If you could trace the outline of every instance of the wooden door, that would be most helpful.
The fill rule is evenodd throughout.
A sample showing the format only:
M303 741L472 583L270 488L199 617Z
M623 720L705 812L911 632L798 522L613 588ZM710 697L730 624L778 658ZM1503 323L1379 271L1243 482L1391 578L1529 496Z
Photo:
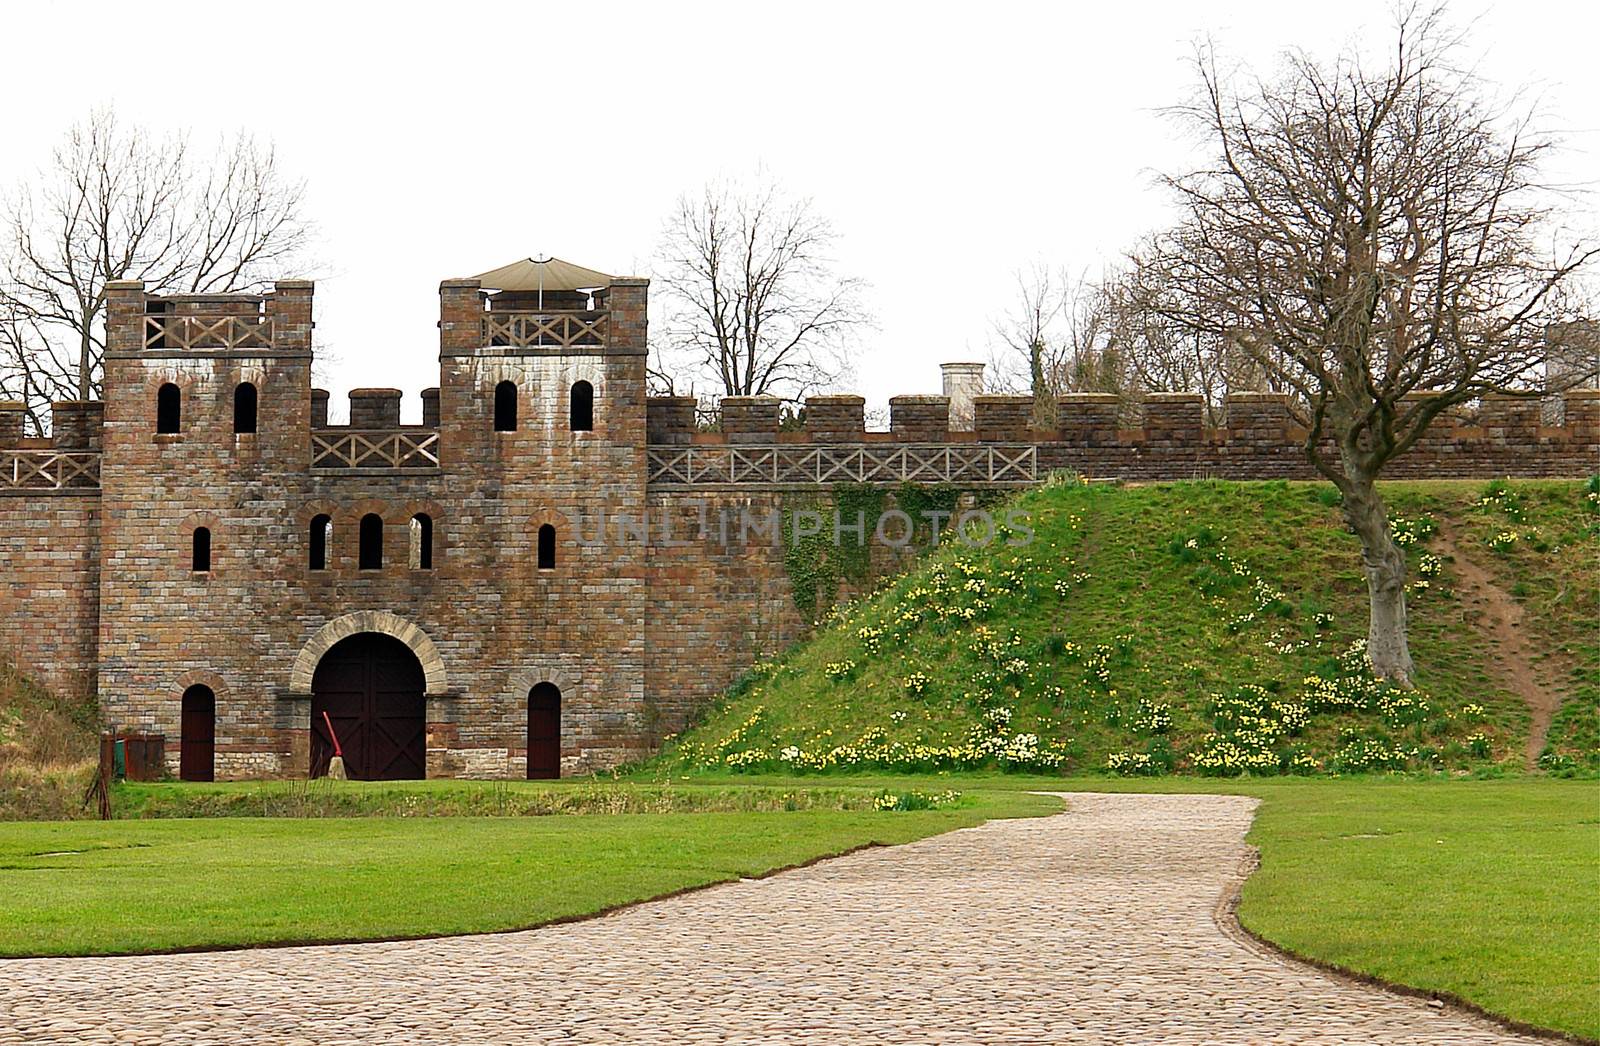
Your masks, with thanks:
M369 633L350 637L335 645L321 660L313 678L311 776L323 775L335 750L327 729L330 720L343 752L347 776L359 780L400 780L425 778L426 762L425 678L420 664L409 648L392 637Z
M527 772L528 779L553 779L560 777L560 755L561 751L560 718L561 695L559 689L546 681L531 688L528 699Z
M211 688L198 685L189 688L182 696L180 724L180 779L187 781L214 781L215 697Z

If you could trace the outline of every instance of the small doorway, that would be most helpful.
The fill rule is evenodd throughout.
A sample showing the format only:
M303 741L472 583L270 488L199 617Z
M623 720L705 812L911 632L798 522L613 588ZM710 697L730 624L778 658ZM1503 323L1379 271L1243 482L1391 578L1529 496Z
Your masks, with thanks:
M528 696L527 779L554 779L560 776L560 714L561 696L559 689L553 683L543 682L532 687Z
M215 695L209 687L197 685L187 689L182 696L180 727L180 779L186 781L214 781Z

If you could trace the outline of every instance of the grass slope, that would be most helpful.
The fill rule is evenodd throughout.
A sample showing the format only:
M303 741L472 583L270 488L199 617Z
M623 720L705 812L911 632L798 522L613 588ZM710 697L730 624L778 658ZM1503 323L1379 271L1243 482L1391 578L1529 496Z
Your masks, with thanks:
M92 700L73 702L62 698L33 683L0 656L0 820L15 818L57 818L71 816L80 806L84 790L91 779L96 756L97 710Z
M0 955L125 953L177 949L468 933L520 928L587 914L688 888L755 875L873 843L899 843L1000 817L1037 815L1060 810L1059 800L1010 792L964 796L952 806L903 812L826 809L540 817L231 818L0 824Z
M1568 699L1552 733L1547 766L1600 768L1596 721L1600 658L1594 639L1600 609L1592 568L1600 549L1600 514L1588 488L1580 482L1531 481L1506 484L1447 482L1389 484L1384 490L1413 565L1411 637L1421 693L1394 693L1372 683L1351 645L1366 634L1366 596L1357 543L1340 522L1334 491L1325 484L1193 482L1127 487L1056 485L1024 494L1012 504L1030 519L1035 538L1027 547L947 545L881 591L841 610L812 639L751 673L667 751L668 765L772 772L875 768L906 771L993 766L1039 770L1201 771L1215 774L1520 767L1530 722L1527 703L1505 686L1480 608L1457 595L1454 563L1433 550L1447 527L1457 554L1471 557L1523 602L1531 635Z

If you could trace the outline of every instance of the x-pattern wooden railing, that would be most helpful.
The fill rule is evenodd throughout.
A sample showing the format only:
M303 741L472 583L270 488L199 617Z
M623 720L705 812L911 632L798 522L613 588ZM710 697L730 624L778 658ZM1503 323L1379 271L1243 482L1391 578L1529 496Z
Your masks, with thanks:
M483 339L486 346L534 347L538 346L567 347L582 345L605 346L607 339L610 313L603 311L574 311L486 313L483 320Z
M439 466L439 436L437 432L400 430L368 431L316 431L312 435L312 468L324 469L383 468L430 468Z
M914 482L983 485L1012 485L1037 483L1037 449L1034 445L960 444L907 445L773 446L731 445L657 446L648 447L648 482L661 485L717 486L820 485L841 482L880 483Z
M12 489L62 489L95 488L100 485L100 467L101 455L97 452L67 452L43 450L39 451L0 451L0 487Z
M189 348L268 349L273 346L273 319L267 316L226 314L222 315L159 314L145 316L144 348Z

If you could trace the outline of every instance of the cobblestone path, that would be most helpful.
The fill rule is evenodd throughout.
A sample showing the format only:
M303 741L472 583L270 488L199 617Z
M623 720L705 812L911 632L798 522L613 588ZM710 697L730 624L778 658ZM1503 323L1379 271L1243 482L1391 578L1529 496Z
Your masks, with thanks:
M724 885L587 921L524 932L414 942L104 959L0 961L0 1041L84 1043L571 1043L1402 1043L1453 1044L1527 1041L1457 1012L1337 980L1242 944L1219 928L1213 912L1241 865L1254 800L1238 797L1074 794L1062 816L992 823L899 847L870 850L770 878Z

